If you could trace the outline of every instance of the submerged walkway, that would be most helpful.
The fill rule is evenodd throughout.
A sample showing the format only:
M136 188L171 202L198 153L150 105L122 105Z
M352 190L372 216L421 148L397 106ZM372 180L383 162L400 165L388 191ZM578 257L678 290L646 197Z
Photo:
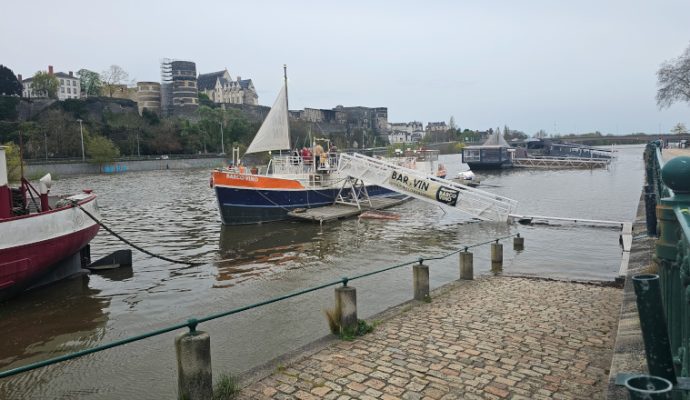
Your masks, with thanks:
M337 341L309 355L273 369L271 375L248 386L237 397L244 399L431 399L604 399L622 296L621 289L590 284L507 277L483 277L473 281L454 282L432 293L432 302L398 307L393 316L379 324L374 332L350 342Z

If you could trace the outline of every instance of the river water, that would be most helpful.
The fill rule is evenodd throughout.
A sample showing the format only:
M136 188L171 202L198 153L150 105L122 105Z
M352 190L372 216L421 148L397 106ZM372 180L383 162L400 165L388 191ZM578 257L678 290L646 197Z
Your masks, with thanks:
M224 228L220 222L213 192L208 186L210 171L188 170L75 177L55 180L53 192L60 195L91 187L98 194L103 221L118 233L145 248L172 258L199 260L205 264L193 267L171 264L134 251L134 267L57 283L0 305L0 369L4 370L172 325L194 317L201 317L324 283L423 257L438 256L468 245L519 232L526 238L525 250L516 255L509 240L504 243L504 274L570 279L610 280L617 274L621 256L617 230L569 224L527 226L475 221L417 200L392 209L402 217L397 221L351 219L322 226L295 222ZM173 332L95 354L0 380L0 399L155 399L176 397L176 367ZM643 182L642 146L618 147L617 158L607 170L510 170L478 174L482 189L519 200L519 214L631 221L635 214ZM210 333L214 374L239 373L329 334L323 311L333 305L332 287L292 299L203 324L198 328ZM352 282L357 289L359 316L365 318L412 298L412 268L406 267ZM457 256L429 262L432 289L459 278ZM127 246L102 230L92 242L92 259ZM488 245L474 249L475 274L490 274ZM440 156L451 177L464 168L457 155Z

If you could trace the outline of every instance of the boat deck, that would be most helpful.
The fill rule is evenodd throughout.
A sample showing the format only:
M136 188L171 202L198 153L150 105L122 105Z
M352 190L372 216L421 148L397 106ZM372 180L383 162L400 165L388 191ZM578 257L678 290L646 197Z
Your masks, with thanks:
M361 209L354 204L351 205L338 203L333 205L307 209L300 212L296 211L292 211L287 214L291 217L305 221L323 223L346 218L350 218L358 215L365 211L374 210L379 210L392 207L400 204L408 200L407 198L400 199L398 198L371 198L371 207L367 201L360 202Z

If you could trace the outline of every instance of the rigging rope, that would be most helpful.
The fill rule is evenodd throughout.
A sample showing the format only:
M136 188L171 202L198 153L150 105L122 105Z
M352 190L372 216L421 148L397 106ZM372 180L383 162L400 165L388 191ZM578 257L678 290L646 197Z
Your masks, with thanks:
M148 255L162 260L177 264L183 264L193 266L199 265L203 265L203 262L194 262L181 260L177 260L173 259L163 256L155 254L134 244L120 235L115 232L99 220L86 210L76 201L72 201L72 206L80 209L95 222L102 227L111 234L123 242L127 244L135 249Z

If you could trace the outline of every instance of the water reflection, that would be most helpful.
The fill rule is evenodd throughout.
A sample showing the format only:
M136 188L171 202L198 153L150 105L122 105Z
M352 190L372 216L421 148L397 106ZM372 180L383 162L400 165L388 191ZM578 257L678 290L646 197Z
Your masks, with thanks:
M220 230L219 253L220 260L215 262L218 269L217 282L213 287L224 287L231 286L253 277L290 268L291 264L300 260L300 255L307 253L314 253L319 254L323 249L321 245L325 240L318 227L313 225L296 222L278 222L268 225L222 226Z
M108 319L107 313L103 311L108 308L110 300L98 297L100 291L89 287L89 277L85 275L34 290L0 305L0 330L3 334L3 344L0 348L0 367L8 369L40 360L90 347L102 339Z

